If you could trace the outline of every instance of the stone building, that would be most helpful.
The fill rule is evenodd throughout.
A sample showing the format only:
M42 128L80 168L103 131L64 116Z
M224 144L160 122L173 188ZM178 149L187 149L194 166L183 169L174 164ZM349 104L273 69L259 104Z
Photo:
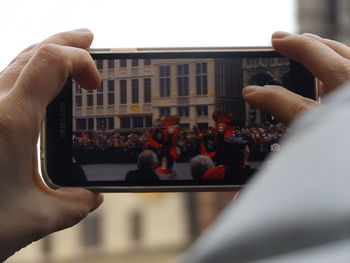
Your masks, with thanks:
M97 60L96 63L102 78L101 86L97 90L89 91L82 89L74 82L73 89L73 131L116 132L123 133L140 132L149 130L153 122L163 116L174 115L180 115L180 126L191 129L194 125L201 129L206 129L215 125L212 115L214 111L233 113L241 124L260 123L266 121L264 115L244 103L241 93L242 88L247 85L283 84L289 65L288 60L283 58L241 58L229 59L219 58L187 59L152 59L112 60Z
M151 105L152 97L152 84L154 80L154 68L151 60L135 59L130 60L97 60L96 63L101 76L101 86L95 90L87 90L81 89L75 82L73 86L73 130L78 131L88 130L93 131L128 131L131 129L143 130L152 126L152 109Z
M181 126L189 128L196 126L202 129L206 129L215 125L212 115L215 110L237 113L240 109L241 100L240 91L242 84L241 67L240 60L220 59L210 59L177 59L157 60L154 65L156 69L155 82L155 88L152 105L153 109L153 118L157 119L165 115L171 115L178 114L181 118L180 122Z
M350 2L347 0L299 0L298 3L299 32L303 33L304 32L313 33L319 35L323 37L334 39L345 43L350 45Z
M288 76L290 62L287 58L247 58L243 60L242 66L243 72L243 80L244 86L249 85L257 85L262 86L270 84L271 85L282 85L286 87ZM252 124L259 124L266 121L267 116L259 110L251 107L249 104L245 103L245 124L248 126Z
M150 60L144 59L133 59L131 60L97 60L96 63L102 79L101 86L95 90L84 90L75 83L73 85L73 131L115 132L126 133L136 131L144 131L149 129L155 120L165 116L178 114L181 118L180 125L187 128L198 126L201 130L215 125L211 114L216 110L231 112L241 117L243 103L240 91L243 85L241 65L241 59L154 59Z
M169 260L176 257L188 244L191 239L189 230L186 195L182 193L119 194L118 195L106 194L104 204L96 211L86 217L82 222L71 228L51 235L28 246L6 261L20 263L37 263L72 262L76 263L89 262L163 262L159 257L164 256Z

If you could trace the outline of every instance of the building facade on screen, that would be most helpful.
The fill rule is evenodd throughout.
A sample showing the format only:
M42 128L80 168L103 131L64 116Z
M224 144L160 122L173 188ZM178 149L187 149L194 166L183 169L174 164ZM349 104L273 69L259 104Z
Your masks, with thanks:
M81 88L74 82L73 87L73 131L115 132L124 133L148 131L154 122L164 116L173 115L180 115L180 126L191 129L195 126L201 129L207 129L215 125L212 116L214 111L233 113L240 123L260 122L263 118L257 113L254 120L251 117L251 108L245 105L241 93L242 88L248 84L259 84L263 80L280 80L288 69L288 60L279 58L253 59L229 59L209 58L201 59L139 59L117 60L96 60L96 64L101 76L101 86L97 89L88 91Z

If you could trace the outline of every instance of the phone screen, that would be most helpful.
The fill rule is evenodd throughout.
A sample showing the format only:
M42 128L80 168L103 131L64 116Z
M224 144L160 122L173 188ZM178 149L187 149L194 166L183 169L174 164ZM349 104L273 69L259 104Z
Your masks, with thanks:
M248 85L279 85L309 98L315 98L314 78L301 65L273 52L262 52L253 54L241 53L230 54L162 55L95 54L93 57L101 77L101 84L96 90L85 90L74 81L69 81L65 89L65 100L70 102L62 107L69 107L69 123L64 143L67 163L64 167L69 170L70 176L64 176L64 185L139 187L160 186L179 186L184 188L194 186L240 186L246 184L271 153L280 151L281 143L287 129L272 116L250 106L242 98L242 88ZM62 156L56 161L56 167L62 167Z

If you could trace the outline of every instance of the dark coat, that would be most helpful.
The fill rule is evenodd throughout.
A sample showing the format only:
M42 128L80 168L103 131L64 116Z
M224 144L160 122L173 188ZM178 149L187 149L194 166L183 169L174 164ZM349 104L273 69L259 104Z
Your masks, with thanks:
M157 182L160 180L157 174L153 171L149 171L137 169L138 170L132 170L127 172L125 179L126 182L148 182Z

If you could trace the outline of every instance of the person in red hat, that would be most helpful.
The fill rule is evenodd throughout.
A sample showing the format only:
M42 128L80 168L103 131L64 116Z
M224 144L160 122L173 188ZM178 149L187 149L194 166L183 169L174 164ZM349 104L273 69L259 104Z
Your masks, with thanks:
M228 113L215 111L212 115L213 120L215 121L216 125L214 129L215 142L216 146L216 151L215 158L216 164L223 164L223 163L224 155L223 157L224 152L223 151L226 146L228 142L227 141L234 136L234 131L232 123L234 119L234 115Z
M180 155L176 149L177 138L181 128L178 124L180 120L179 116L174 115L172 116L165 116L161 119L159 124L154 126L150 133L146 144L146 148L151 149L157 153L160 162L160 166L155 170L159 174L167 174L176 175L176 173L173 169L174 160L178 159Z
M239 175L244 174L243 179L247 178L251 175L252 171L250 171L248 163L249 153L249 148L244 138L235 135L233 122L235 118L233 114L227 113L222 113L215 111L212 116L213 120L217 123L214 130L215 137L216 151L212 156L208 155L206 156L214 157L216 165L205 172L203 176L204 180L220 179L221 180L233 180ZM249 173L245 172L249 169Z
M144 150L149 149L155 152L159 158L163 140L163 136L161 124L159 119L155 120L155 121L151 130L148 134L146 143L144 147Z

